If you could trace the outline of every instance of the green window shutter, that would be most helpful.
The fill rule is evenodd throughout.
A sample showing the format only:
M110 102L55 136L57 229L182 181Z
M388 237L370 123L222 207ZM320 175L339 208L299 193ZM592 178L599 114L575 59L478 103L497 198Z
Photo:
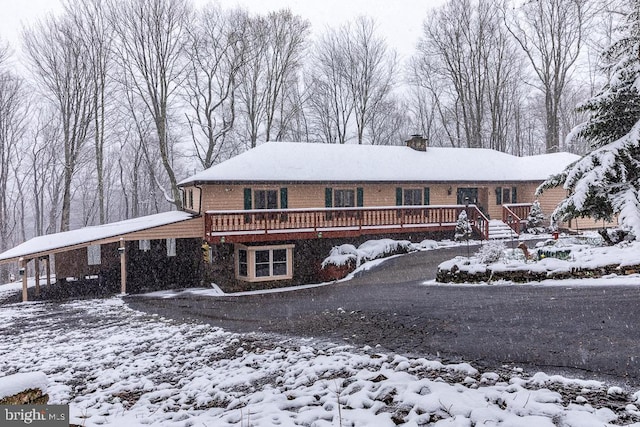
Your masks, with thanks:
M280 208L283 209L288 209L288 189L286 188L280 188Z
M402 206L403 204L403 192L402 188L398 187L396 189L396 206Z
M251 188L244 188L244 209L247 210L251 210L252 208L252 192Z
M502 189L501 187L497 187L495 191L496 195L496 205L501 205L502 203Z
M429 187L425 187L424 190L424 205L430 205L430 189Z
M517 200L517 187L512 187L512 203L518 203Z
M364 197L364 192L362 187L357 187L356 192L356 206L359 207L363 207Z
M327 188L329 187L325 188L325 207L329 208L333 206L333 192L332 188Z

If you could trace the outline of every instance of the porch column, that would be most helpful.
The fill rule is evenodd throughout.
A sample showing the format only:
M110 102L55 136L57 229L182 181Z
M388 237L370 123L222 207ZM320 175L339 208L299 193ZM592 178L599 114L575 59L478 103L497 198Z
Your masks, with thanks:
M126 267L126 257L125 242L122 237L120 240L120 245L117 251L120 253L121 281L121 294L126 294L126 274L127 276Z
M43 257L44 262L45 260L46 276L46 284L48 287L51 286L51 275L50 260L50 256L48 255L45 257Z
M22 280L22 299L23 303L28 301L27 285L27 275L26 270L27 262L28 261L23 258L22 257L19 261L21 278Z
M34 275L35 281L35 295L38 296L40 295L40 262L39 264L40 259L41 258L37 257L35 258L34 259L34 263L35 277Z

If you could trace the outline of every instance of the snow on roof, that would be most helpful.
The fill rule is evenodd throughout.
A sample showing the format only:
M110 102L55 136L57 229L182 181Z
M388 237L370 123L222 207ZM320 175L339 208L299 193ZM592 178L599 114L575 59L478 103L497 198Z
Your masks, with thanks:
M19 258L34 254L110 238L125 234L183 221L193 218L192 214L180 211L172 211L121 221L102 225L86 227L79 229L36 237L29 240L1 254L0 261Z
M577 155L566 153L556 153L525 157L519 157L489 149L427 147L426 153L402 146L374 146L370 145L301 143L289 142L268 142L183 180L180 185L197 182L238 181L330 182L335 181L357 182L378 181L398 182L405 181L541 181L553 174L561 172L567 165L579 159Z

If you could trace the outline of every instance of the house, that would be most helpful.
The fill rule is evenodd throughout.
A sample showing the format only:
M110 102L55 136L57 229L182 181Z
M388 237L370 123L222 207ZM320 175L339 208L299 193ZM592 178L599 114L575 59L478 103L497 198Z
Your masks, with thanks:
M0 262L38 260L55 254L56 277L118 277L126 290L127 260L149 267L150 259L138 256L143 247L152 254L154 245L159 253L151 264L162 265L175 245L167 239L184 240L181 262L193 269L188 282L216 283L226 291L265 288L319 281L320 263L334 245L349 242L358 243L370 238L387 237L414 239L450 237L460 212L465 209L481 239L491 237L490 223L503 222L517 233L528 213L536 189L548 176L559 172L580 157L566 152L526 157L518 157L493 150L431 147L419 136L415 136L404 146L342 145L288 142L268 142L179 182L182 191L184 212L176 212L159 224L148 222L149 228L130 228L128 223L103 226L112 232L78 240L67 236L39 237L70 243L45 246L36 251L32 240L0 255ZM560 189L546 192L540 201L544 212L549 213L564 195ZM148 280L162 281L163 274L149 272L144 275ZM98 244L106 262L102 265L96 261ZM76 230L78 235L92 235L89 231ZM164 285L179 284L164 280Z

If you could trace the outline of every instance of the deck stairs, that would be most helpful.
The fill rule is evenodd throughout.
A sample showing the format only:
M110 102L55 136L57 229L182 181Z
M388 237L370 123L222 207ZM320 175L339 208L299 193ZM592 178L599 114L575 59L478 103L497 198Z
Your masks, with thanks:
M505 239L516 238L519 236L507 224L500 220L489 220L489 240L496 240Z

